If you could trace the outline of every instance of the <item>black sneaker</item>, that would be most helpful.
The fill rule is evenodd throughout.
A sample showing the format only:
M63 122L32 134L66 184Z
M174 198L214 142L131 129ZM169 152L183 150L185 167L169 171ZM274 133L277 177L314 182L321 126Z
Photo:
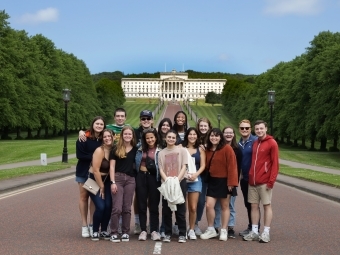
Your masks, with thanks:
M234 229L230 228L228 230L228 238L232 238L235 239L236 238Z
M99 241L99 233L98 232L94 232L92 235L91 240L94 241Z
M218 236L219 232L219 229L217 228L215 228L215 230Z
M129 235L127 234L123 234L121 238L122 241L125 242L129 241Z
M100 233L100 238L106 240L110 240L110 236L111 237L106 231L104 231Z
M112 235L110 239L111 242L120 242L120 240L118 236L116 235Z

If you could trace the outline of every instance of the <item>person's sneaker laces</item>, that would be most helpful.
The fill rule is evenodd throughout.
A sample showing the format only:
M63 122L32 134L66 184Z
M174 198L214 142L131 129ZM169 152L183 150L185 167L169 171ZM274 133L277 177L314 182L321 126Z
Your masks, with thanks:
M138 235L142 232L141 229L140 224L136 223L135 224L134 234L136 235Z
M120 242L120 240L117 235L112 235L110 239L111 242Z
M170 242L171 240L171 236L169 235L165 235L164 239L163 237L163 242Z
M138 239L140 241L145 241L147 238L147 232L146 231L142 231L139 236Z
M178 241L180 243L185 243L186 241L186 237L184 236L179 236Z
M151 233L151 239L155 241L161 240L161 236L158 232L154 231Z
M110 240L110 234L106 231L102 231L100 234L100 238L106 240Z
M188 236L190 240L196 240L197 238L194 230L190 229L188 233Z
M244 230L239 233L240 236L243 236L248 235L251 230L252 229L248 229L248 228Z
M129 241L129 235L127 234L123 234L121 238L122 241L125 242Z
M197 226L199 225L195 225L194 230L196 235L199 236L202 234L202 233L201 229Z
M250 231L248 235L243 236L243 240L246 241L258 241L259 239L259 235L252 231Z
M262 232L262 233L259 238L259 242L263 243L267 243L270 242L270 234L267 232Z
M208 228L201 236L200 234L200 238L205 240L208 239L216 237L218 234L217 234L215 229L209 230Z
M82 237L86 238L90 237L90 235L89 231L88 226L83 226L82 229Z
M92 235L91 240L94 241L99 241L99 233L98 232L94 232Z
M234 238L236 238L234 229L230 228L228 230L228 238L236 239Z
M228 234L226 229L221 229L220 234L219 240L222 241L227 241L228 238Z
M179 235L179 232L178 225L173 225L172 232L174 235Z

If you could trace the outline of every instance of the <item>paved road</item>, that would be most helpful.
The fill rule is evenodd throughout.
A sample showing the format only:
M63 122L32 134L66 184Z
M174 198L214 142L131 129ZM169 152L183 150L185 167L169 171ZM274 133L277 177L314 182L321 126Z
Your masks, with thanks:
M51 185L28 191L9 197L4 198L5 194L0 195L0 228L2 232L0 254L114 254L153 254L155 242L149 239L145 242L137 241L137 236L132 236L130 242L115 244L108 241L95 242L81 237L80 232L81 223L77 204L78 200L78 188L73 179L58 182L54 181ZM339 254L340 244L338 237L340 222L338 215L340 208L340 204L276 183L274 190L273 201L274 218L271 230L272 241L267 244L242 241L240 237L224 242L216 240L204 240L190 241L184 244L177 243L175 237L170 244L162 244L162 254L196 254L262 254ZM237 233L246 226L246 216L242 201L242 194L236 199L236 209L238 213L236 229ZM206 221L202 221L202 228L206 228Z

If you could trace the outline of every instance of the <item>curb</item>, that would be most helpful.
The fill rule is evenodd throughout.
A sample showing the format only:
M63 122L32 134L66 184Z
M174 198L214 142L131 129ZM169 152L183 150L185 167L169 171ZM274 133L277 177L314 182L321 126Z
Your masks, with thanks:
M311 181L300 180L302 179L286 176L284 176L284 181L281 174L279 177L277 178L277 182L306 192L320 197L340 203L340 189L322 184L310 182ZM330 192L324 192L318 191L318 190L323 188L328 190ZM301 184L293 183L295 182L299 182ZM312 187L307 187L309 186L314 186Z
M35 175L34 174L29 176L24 176L16 178L1 180L0 193L0 194L3 193L31 186L48 181L49 181L73 175L75 174L75 166L70 168L62 170L58 170L53 172L49 172Z

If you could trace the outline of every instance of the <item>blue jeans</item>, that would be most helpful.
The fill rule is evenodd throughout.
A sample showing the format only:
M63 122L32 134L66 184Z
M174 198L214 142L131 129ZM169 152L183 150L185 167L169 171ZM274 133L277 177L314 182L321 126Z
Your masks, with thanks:
M100 197L100 192L99 192L95 195L89 192L89 194L92 200L95 205L95 211L93 217L93 232L99 232L99 226L101 229L101 231L106 231L111 216L112 206L111 190L110 179L111 178L107 177L104 183L104 199ZM90 178L94 180L94 175L90 173Z
M206 198L207 188L207 184L205 179L206 179L204 175L201 176L202 186L202 190L199 196L197 207L197 213L196 224L201 220L205 207Z
M234 227L236 223L236 217L235 204L236 196L232 196L231 195L229 204L230 214L228 225L228 227ZM214 208L215 210L214 228L219 228L221 225L221 207L220 200L217 200Z

